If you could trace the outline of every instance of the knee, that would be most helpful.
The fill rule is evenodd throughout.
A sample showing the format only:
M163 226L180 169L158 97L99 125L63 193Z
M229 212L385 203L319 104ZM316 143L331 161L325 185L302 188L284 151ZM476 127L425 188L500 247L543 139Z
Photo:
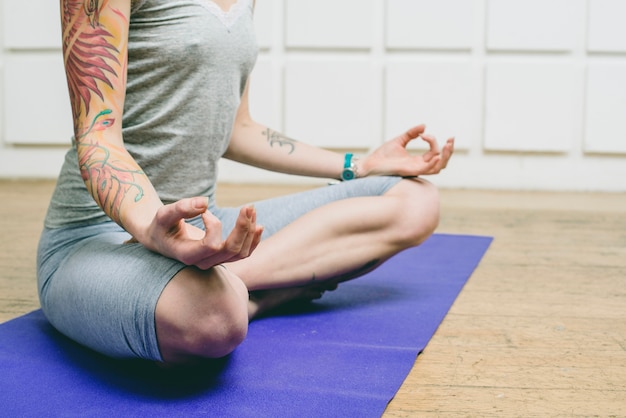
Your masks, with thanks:
M157 336L163 360L167 363L187 363L199 358L219 358L229 354L246 338L248 327L248 298L247 289L234 277L221 268L199 273L196 269L185 269L170 282L163 292L157 304L156 314L157 324Z
M248 328L248 318L239 312L234 310L225 310L225 309L198 320L188 333L188 341L187 343L189 351L198 357L205 358L218 358L226 356L232 352L243 342L246 337Z
M440 216L440 206L439 193L436 187L431 183L421 179L408 179L403 181L402 190L399 201L400 201L396 225L399 241L403 247L412 247L420 244L428 238L435 231L439 224Z
M197 359L214 359L226 356L234 351L243 341L247 334L247 320L236 313L223 311L209 316L199 316L189 323L168 329L168 335L160 339L160 346L162 358L166 364L177 365L193 364Z

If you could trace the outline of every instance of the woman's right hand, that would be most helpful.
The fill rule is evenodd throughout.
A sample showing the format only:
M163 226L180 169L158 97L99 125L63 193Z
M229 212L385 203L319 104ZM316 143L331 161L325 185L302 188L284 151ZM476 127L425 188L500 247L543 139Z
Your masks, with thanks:
M227 262L232 262L248 257L259 244L263 230L262 226L256 224L256 212L254 207L246 206L241 209L234 228L225 240L222 239L222 226L220 221L208 211L208 198L202 197L194 197L185 199L160 207L157 212L140 242L148 248L161 254L180 261L187 265L205 269ZM205 231L190 224L184 220L202 215Z

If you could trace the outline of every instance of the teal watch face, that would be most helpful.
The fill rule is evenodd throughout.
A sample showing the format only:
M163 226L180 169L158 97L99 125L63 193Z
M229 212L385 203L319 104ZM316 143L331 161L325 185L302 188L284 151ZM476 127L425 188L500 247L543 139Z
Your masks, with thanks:
M354 179L355 175L354 170L351 168L345 168L342 173L342 179L345 180L350 180Z

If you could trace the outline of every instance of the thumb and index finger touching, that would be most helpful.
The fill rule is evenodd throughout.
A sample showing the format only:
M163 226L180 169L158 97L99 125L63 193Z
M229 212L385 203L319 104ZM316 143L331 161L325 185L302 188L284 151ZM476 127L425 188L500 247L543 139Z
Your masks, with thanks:
M426 161L430 161L434 157L440 154L441 150L436 138L432 135L425 133L425 124L420 124L409 129L402 135L401 135L395 139L405 148L410 142L419 137L429 145L429 149L424 156ZM448 139L447 144L453 144L454 140L454 136Z
M415 139L424 133L425 129L425 124L420 124L409 129L403 134L396 138L404 148L408 145L408 143Z

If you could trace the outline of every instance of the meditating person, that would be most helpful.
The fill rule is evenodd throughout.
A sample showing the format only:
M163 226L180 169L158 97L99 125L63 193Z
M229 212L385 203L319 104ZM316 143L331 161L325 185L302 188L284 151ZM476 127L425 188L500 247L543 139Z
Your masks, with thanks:
M310 146L290 138L251 119L248 106L248 79L257 55L253 24L254 0L61 0L63 53L74 124L74 136L52 196L38 250L38 285L42 309L53 326L70 338L110 357L144 359L180 365L204 358L217 358L229 354L244 340L250 319L280 304L293 300L313 299L342 282L363 275L403 249L421 244L437 227L439 215L438 191L421 176L436 174L445 168L453 152L453 138L440 147L423 125L415 126L361 158ZM337 184L235 208L216 206L217 162L221 158L283 173L340 180ZM430 149L418 155L408 154L406 144L417 138L426 142Z

